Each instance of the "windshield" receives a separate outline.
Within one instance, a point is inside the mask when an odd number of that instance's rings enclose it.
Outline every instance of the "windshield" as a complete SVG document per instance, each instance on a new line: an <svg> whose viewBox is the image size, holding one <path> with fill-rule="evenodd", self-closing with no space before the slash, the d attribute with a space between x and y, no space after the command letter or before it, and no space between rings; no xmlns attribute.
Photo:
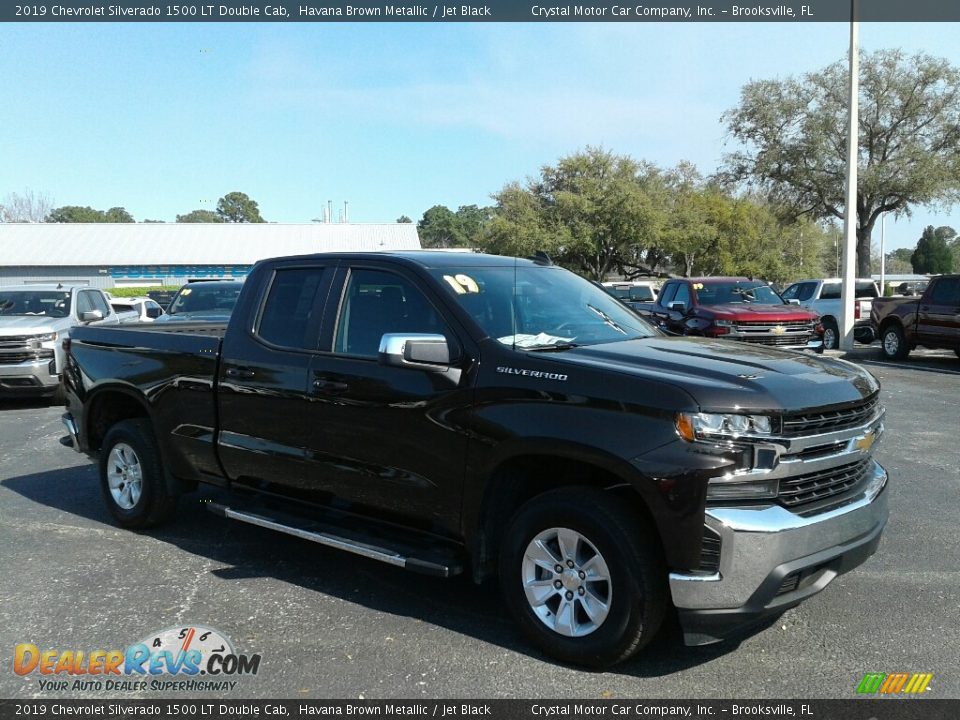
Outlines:
<svg viewBox="0 0 960 720"><path fill-rule="evenodd" d="M59 318L67 317L70 313L70 293L56 290L47 291L33 290L8 290L0 289L0 316L41 316Z"/></svg>
<svg viewBox="0 0 960 720"><path fill-rule="evenodd" d="M196 283L181 289L168 310L168 314L174 315L179 314L205 313L214 314L230 314L238 298L241 287L241 283Z"/></svg>
<svg viewBox="0 0 960 720"><path fill-rule="evenodd" d="M706 306L732 304L776 305L783 305L784 301L778 294L765 284L752 281L729 281L731 282L703 283L698 283L694 285L699 303Z"/></svg>
<svg viewBox="0 0 960 720"><path fill-rule="evenodd" d="M656 330L597 286L570 272L557 267L533 267L526 265L515 267L471 267L460 271L447 268L432 271L444 287L489 335L504 344L531 350L570 347L646 337L658 334Z"/></svg>

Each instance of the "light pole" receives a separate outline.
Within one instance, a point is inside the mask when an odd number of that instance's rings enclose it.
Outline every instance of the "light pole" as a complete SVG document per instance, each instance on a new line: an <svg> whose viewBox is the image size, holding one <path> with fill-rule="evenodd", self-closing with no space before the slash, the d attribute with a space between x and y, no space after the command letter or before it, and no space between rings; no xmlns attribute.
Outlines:
<svg viewBox="0 0 960 720"><path fill-rule="evenodd" d="M857 0L851 0L850 48L849 67L849 109L847 154L846 203L844 217L844 232L845 236L841 298L842 304L839 345L842 350L851 351L853 346L854 301L855 273L857 242L856 227L858 144L859 59L858 38L859 24L857 20Z"/></svg>
<svg viewBox="0 0 960 720"><path fill-rule="evenodd" d="M882 298L885 294L885 224L885 212L881 216L881 233L880 252L881 256L880 261L880 294Z"/></svg>

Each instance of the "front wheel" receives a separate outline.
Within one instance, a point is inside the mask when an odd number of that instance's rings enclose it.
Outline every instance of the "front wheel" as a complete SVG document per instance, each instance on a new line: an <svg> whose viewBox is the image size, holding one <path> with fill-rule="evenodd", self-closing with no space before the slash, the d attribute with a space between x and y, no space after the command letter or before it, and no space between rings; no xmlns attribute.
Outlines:
<svg viewBox="0 0 960 720"><path fill-rule="evenodd" d="M177 497L168 493L159 453L150 422L144 419L131 419L119 422L108 431L100 451L100 470L101 490L109 511L119 524L125 527L138 529L157 525L168 519L174 513Z"/></svg>
<svg viewBox="0 0 960 720"><path fill-rule="evenodd" d="M893 360L903 360L908 356L910 349L904 336L902 329L897 325L890 325L882 331L881 339L883 352L886 358Z"/></svg>
<svg viewBox="0 0 960 720"><path fill-rule="evenodd" d="M839 330L836 322L832 319L828 319L823 322L824 331L823 338L823 348L829 350L836 350L839 346Z"/></svg>
<svg viewBox="0 0 960 720"><path fill-rule="evenodd" d="M661 626L667 607L666 573L657 539L619 501L596 489L580 487L559 489L540 495L523 506L511 521L500 552L499 577L506 605L528 639L550 656L565 662L601 669L626 659L650 642Z"/></svg>

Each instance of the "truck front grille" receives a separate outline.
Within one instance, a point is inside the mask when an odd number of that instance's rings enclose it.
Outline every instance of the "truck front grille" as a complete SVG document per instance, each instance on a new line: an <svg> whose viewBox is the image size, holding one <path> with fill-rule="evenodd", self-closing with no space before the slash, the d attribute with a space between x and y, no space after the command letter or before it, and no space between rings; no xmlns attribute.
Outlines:
<svg viewBox="0 0 960 720"><path fill-rule="evenodd" d="M779 503L785 507L792 509L840 495L858 486L864 478L871 464L870 457L855 462L816 472L796 476L781 480L778 498Z"/></svg>
<svg viewBox="0 0 960 720"><path fill-rule="evenodd" d="M774 346L805 345L812 339L814 331L814 326L809 320L798 320L778 322L766 320L752 320L750 321L737 321L735 330L738 335L735 339L746 342Z"/></svg>
<svg viewBox="0 0 960 720"><path fill-rule="evenodd" d="M8 349L23 350L29 348L31 339L32 341L36 336L4 336L0 338L0 349Z"/></svg>
<svg viewBox="0 0 960 720"><path fill-rule="evenodd" d="M762 335L748 336L737 338L742 341L750 343L772 346L789 346L806 345L812 339L812 333L792 333L781 335Z"/></svg>
<svg viewBox="0 0 960 720"><path fill-rule="evenodd" d="M866 399L849 404L833 409L819 410L815 412L791 414L785 415L783 419L783 436L788 437L795 437L822 434L854 427L865 424L877 414L879 400L878 393Z"/></svg>
<svg viewBox="0 0 960 720"><path fill-rule="evenodd" d="M45 350L17 352L0 352L0 365L18 364L24 362L50 358L54 358L54 350L44 349Z"/></svg>

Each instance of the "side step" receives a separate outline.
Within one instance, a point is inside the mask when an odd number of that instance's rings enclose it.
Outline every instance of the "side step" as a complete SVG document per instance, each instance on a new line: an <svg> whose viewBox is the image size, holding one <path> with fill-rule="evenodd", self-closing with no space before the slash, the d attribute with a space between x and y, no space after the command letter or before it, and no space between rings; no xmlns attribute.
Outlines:
<svg viewBox="0 0 960 720"><path fill-rule="evenodd" d="M206 508L214 514L283 533L420 573L434 576L447 577L459 574L463 571L462 563L451 553L414 553L414 548L407 543L376 544L369 538L357 536L351 532L345 532L341 529L284 513L271 517L244 510L238 510L216 503L207 503ZM377 542L383 543L382 539L376 538Z"/></svg>

